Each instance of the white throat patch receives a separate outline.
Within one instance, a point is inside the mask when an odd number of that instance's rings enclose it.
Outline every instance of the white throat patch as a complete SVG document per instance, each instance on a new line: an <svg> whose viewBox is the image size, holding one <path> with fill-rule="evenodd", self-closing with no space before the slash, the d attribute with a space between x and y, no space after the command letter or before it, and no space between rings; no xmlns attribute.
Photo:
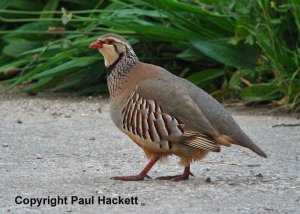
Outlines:
<svg viewBox="0 0 300 214"><path fill-rule="evenodd" d="M112 64L118 59L119 55L116 51L113 45L109 45L103 44L103 47L99 49L99 52L103 55L106 68L107 67L108 67Z"/></svg>

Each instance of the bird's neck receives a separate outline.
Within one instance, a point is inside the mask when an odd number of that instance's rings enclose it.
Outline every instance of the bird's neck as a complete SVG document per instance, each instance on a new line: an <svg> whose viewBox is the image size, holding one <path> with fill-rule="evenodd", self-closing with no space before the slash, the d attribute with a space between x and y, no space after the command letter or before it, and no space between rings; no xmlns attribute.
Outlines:
<svg viewBox="0 0 300 214"><path fill-rule="evenodd" d="M133 50L127 50L126 53L121 53L118 58L117 60L107 67L108 78L107 79L108 83L108 87L110 95L110 96L114 96L115 93L120 89L122 89L123 84L126 80L127 76L130 72L133 65L134 65L139 61Z"/></svg>

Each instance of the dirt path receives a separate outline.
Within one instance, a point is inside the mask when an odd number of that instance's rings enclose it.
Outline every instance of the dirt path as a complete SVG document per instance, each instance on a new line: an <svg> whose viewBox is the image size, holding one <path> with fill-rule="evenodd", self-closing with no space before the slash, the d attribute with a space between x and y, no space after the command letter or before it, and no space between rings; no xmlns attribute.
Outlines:
<svg viewBox="0 0 300 214"><path fill-rule="evenodd" d="M257 156L249 150L237 147L225 148L218 154L210 154L205 160L192 164L192 170L195 175L190 181L177 182L150 180L139 182L124 182L109 180L111 176L136 173L142 168L146 161L142 151L115 127L112 123L109 116L108 100L100 97L95 98L75 99L44 97L35 97L16 95L0 96L0 213L122 213L126 212L151 213L300 213L300 126L286 126L271 127L280 124L295 124L300 123L299 117L267 116L250 114L244 111L240 112L235 110L232 114L241 126L270 156L266 160ZM15 203L16 196L21 196L24 203L29 198L65 197L68 204L53 206L42 203L39 207ZM156 165L149 175L154 177L179 173L183 170L177 163L176 157L171 157L168 162ZM103 195L107 198L116 198L120 196L133 201L136 196L138 204L120 205L109 205L97 204L99 198L103 200ZM80 205L77 201L71 204L71 196L86 198L94 198L94 205Z"/></svg>

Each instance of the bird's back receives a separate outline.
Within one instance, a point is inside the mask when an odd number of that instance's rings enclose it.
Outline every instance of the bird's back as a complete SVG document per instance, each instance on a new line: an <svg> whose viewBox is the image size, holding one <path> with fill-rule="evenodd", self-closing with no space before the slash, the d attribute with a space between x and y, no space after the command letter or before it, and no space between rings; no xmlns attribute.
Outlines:
<svg viewBox="0 0 300 214"><path fill-rule="evenodd" d="M181 84L184 85L187 89L191 97L198 106L209 121L212 125L220 134L229 136L239 145L250 149L259 155L265 157L267 157L266 153L257 146L253 142L245 133L235 121L225 108L215 99L210 95L203 90L185 79L177 77L175 75L171 75Z"/></svg>

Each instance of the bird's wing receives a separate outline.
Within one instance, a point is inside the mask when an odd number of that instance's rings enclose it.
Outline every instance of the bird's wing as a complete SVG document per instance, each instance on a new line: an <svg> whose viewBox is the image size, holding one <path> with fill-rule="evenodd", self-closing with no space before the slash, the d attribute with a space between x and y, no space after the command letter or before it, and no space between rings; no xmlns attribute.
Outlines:
<svg viewBox="0 0 300 214"><path fill-rule="evenodd" d="M150 135L153 134L153 140L156 136L162 140L166 140L175 143L182 143L195 148L213 151L220 151L220 147L213 137L219 135L218 131L214 129L203 113L194 102L188 93L187 89L182 85L174 83L167 78L158 76L158 77L150 79L139 81L134 92L130 96L127 101L123 110L124 118L124 128L134 133L139 133L140 128L142 131L144 123L146 123L144 128L148 129ZM167 132L163 133L162 130L167 130L177 125L179 127L176 134L170 134L173 132Z"/></svg>
<svg viewBox="0 0 300 214"><path fill-rule="evenodd" d="M180 79L181 84L186 87L190 95L199 108L203 112L207 119L212 125L216 130L218 130L221 135L215 139L221 144L226 145L227 143L232 144L236 144L250 149L259 155L265 157L267 157L266 153L255 144L245 133L221 104L203 90L197 87L190 82L184 79Z"/></svg>

